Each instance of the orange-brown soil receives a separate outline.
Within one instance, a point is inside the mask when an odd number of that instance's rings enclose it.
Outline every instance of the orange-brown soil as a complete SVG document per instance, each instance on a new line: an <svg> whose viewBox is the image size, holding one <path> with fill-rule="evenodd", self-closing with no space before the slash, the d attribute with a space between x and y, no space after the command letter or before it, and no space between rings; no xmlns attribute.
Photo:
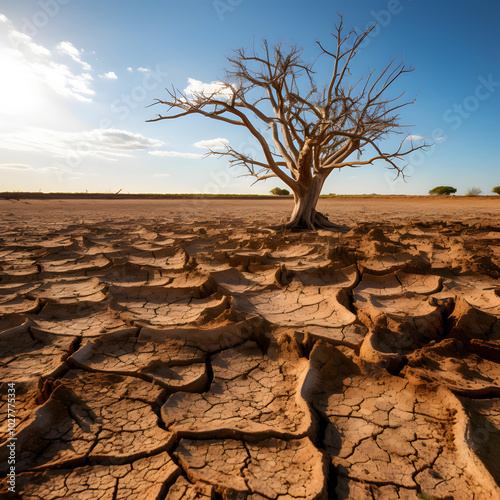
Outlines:
<svg viewBox="0 0 500 500"><path fill-rule="evenodd" d="M500 198L384 198L320 199L319 210L347 229L342 232L292 232L268 228L291 213L291 200L199 199L144 200L0 200L0 415L1 498L16 498L8 492L8 443L15 442L17 498L32 499L303 499L500 499L500 245ZM16 431L9 435L7 394L10 382L15 384Z"/></svg>

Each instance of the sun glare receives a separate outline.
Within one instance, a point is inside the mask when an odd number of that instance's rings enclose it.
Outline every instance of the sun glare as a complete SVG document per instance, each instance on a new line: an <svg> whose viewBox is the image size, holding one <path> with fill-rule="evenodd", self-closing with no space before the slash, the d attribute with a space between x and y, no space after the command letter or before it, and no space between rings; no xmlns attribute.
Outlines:
<svg viewBox="0 0 500 500"><path fill-rule="evenodd" d="M31 114L40 109L45 102L46 98L44 94L43 84L24 61L17 60L10 54L0 52L0 65L2 76L0 79L0 110L3 115L24 115Z"/></svg>

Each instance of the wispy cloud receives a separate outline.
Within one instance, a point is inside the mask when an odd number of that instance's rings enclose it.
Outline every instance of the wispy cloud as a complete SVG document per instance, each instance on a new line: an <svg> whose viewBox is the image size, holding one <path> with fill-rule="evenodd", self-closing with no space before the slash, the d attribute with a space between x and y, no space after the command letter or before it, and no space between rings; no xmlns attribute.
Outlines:
<svg viewBox="0 0 500 500"><path fill-rule="evenodd" d="M133 150L145 150L150 148L163 146L164 142L160 140L146 137L141 134L133 133L129 131L116 129L108 129L104 130L100 129L96 129L90 133L96 133L99 138L99 141L110 149Z"/></svg>
<svg viewBox="0 0 500 500"><path fill-rule="evenodd" d="M224 138L217 138L213 139L207 139L198 141L193 144L194 147L202 149L206 149L213 150L222 149L229 144L228 139ZM167 151L155 150L149 152L150 155L164 157L177 157L195 159L202 159L206 154L172 151Z"/></svg>
<svg viewBox="0 0 500 500"><path fill-rule="evenodd" d="M155 176L153 177L170 177L170 174L166 173L158 173L153 175Z"/></svg>
<svg viewBox="0 0 500 500"><path fill-rule="evenodd" d="M216 139L211 139L203 140L193 143L194 147L199 148L205 149L206 148L210 150L214 150L218 149L223 148L229 144L229 143L228 139L224 138L214 138Z"/></svg>
<svg viewBox="0 0 500 500"><path fill-rule="evenodd" d="M13 170L19 172L25 172L43 174L43 175L54 174L58 175L61 174L71 174L76 176L80 176L84 174L82 174L63 167L57 165L44 167L40 167L36 168L30 165L24 164L0 164L0 170Z"/></svg>
<svg viewBox="0 0 500 500"><path fill-rule="evenodd" d="M3 170L27 171L29 171L34 170L32 169L34 168L29 165L25 164L13 164L8 163L4 164L0 164L0 169Z"/></svg>
<svg viewBox="0 0 500 500"><path fill-rule="evenodd" d="M33 54L43 56L50 56L50 51L44 47L35 43L30 36L15 29L8 18L4 15L0 13L0 21L2 24L2 31L6 30L6 37L10 43L10 49L14 51L24 49Z"/></svg>
<svg viewBox="0 0 500 500"><path fill-rule="evenodd" d="M412 141L419 141L425 139L422 136L418 135L408 135L405 140Z"/></svg>
<svg viewBox="0 0 500 500"><path fill-rule="evenodd" d="M148 68L140 67L137 70L137 71L145 73L149 73L151 71Z"/></svg>
<svg viewBox="0 0 500 500"><path fill-rule="evenodd" d="M101 78L104 79L109 79L114 80L118 79L118 77L115 72L110 71L112 72L108 72L98 76Z"/></svg>
<svg viewBox="0 0 500 500"><path fill-rule="evenodd" d="M133 68L129 66L128 68L127 66L127 71L132 72L133 72Z"/></svg>
<svg viewBox="0 0 500 500"><path fill-rule="evenodd" d="M60 54L64 54L69 56L76 62L82 65L84 70L89 71L92 69L91 65L81 59L80 51L75 47L74 47L72 43L67 41L64 41L59 43L56 47L56 49Z"/></svg>
<svg viewBox="0 0 500 500"><path fill-rule="evenodd" d="M195 159L199 159L203 158L204 155L195 153L186 153L174 151L165 151L156 150L148 152L150 155L162 157L178 157Z"/></svg>
<svg viewBox="0 0 500 500"><path fill-rule="evenodd" d="M124 130L112 129L97 129L80 132L64 132L39 128L27 128L20 131L0 134L0 149L19 151L29 151L44 152L55 157L63 158L72 152L83 157L90 156L97 157L108 160L115 160L120 157L132 157L131 153L161 147L164 143L159 140L150 138Z"/></svg>

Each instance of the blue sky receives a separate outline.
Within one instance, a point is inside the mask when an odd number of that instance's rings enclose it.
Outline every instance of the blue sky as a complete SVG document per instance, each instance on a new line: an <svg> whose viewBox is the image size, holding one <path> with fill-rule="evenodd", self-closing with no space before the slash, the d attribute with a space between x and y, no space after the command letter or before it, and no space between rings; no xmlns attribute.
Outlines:
<svg viewBox="0 0 500 500"><path fill-rule="evenodd" d="M417 95L416 103L403 109L401 122L412 126L407 132L435 145L425 153L410 157L407 182L393 181L394 175L382 164L332 173L325 185L323 193L351 193L424 194L438 184L454 185L462 194L470 187L480 187L485 194L500 183L499 143L500 79L500 3L496 0L370 0L304 1L292 0L169 0L141 2L110 0L4 0L0 6L0 190L34 191L131 192L266 193L280 183L273 179L253 185L243 170L228 169L227 159L200 159L208 146L222 139L238 150L256 147L250 134L222 123L200 117L146 124L161 108L146 108L157 98L165 97L164 87L186 88L189 81L211 83L224 77L225 57L235 48L256 46L265 38L272 44L279 41L294 42L303 47L305 60L317 58L316 39L329 46L338 12L343 13L345 26L360 30L377 21L378 25L356 58L355 72L364 73L369 69L382 68L397 54L416 70L401 79L394 90L405 90L409 99ZM317 82L327 84L330 68L326 59L319 59Z"/></svg>

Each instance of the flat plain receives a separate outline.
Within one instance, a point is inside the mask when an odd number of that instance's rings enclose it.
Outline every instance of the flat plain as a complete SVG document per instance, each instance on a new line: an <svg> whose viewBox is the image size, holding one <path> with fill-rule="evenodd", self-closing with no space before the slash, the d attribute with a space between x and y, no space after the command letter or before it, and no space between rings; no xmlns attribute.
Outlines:
<svg viewBox="0 0 500 500"><path fill-rule="evenodd" d="M11 498L6 477L10 437L15 436L16 498L35 499L326 499L500 499L500 221L500 197L352 197L320 199L318 209L344 230L294 232L271 228L287 218L292 210L292 199L208 199L198 198L122 200L0 200L0 416L1 497ZM15 384L16 427L11 435L7 419L8 384Z"/></svg>

